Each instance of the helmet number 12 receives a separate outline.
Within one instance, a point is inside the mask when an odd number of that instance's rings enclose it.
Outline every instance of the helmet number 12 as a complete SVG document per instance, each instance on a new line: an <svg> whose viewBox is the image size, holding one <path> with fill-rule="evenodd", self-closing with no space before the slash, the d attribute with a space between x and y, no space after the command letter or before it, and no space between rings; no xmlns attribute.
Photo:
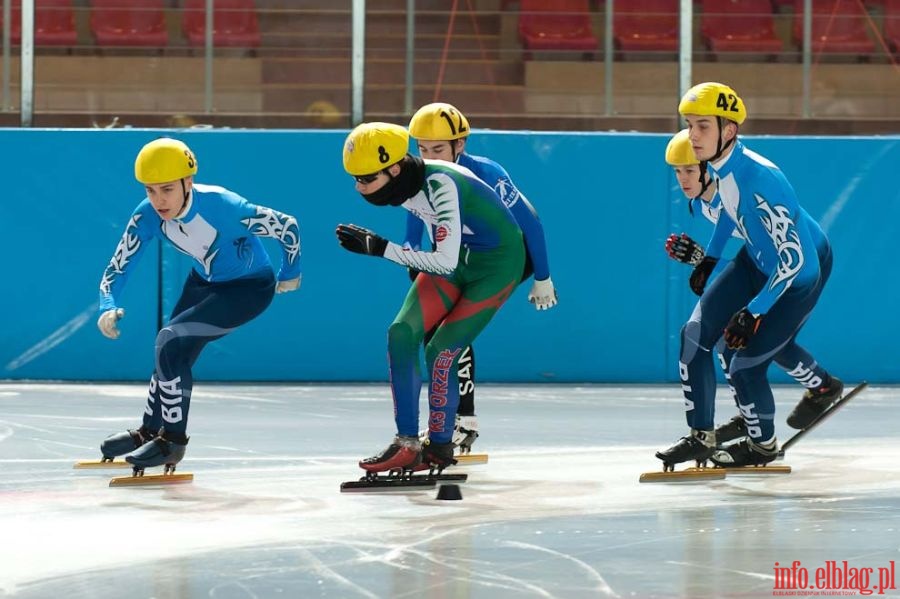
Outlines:
<svg viewBox="0 0 900 599"><path fill-rule="evenodd" d="M739 112L737 104L737 97L733 94L719 93L717 98L716 105L719 108L723 110L729 110L733 112ZM730 99L730 105L728 104Z"/></svg>
<svg viewBox="0 0 900 599"><path fill-rule="evenodd" d="M455 110L451 110L449 114L446 110L441 110L440 115L442 117L446 120L453 136L467 132L467 128L464 123L461 116ZM452 120L454 115L456 118L456 123Z"/></svg>

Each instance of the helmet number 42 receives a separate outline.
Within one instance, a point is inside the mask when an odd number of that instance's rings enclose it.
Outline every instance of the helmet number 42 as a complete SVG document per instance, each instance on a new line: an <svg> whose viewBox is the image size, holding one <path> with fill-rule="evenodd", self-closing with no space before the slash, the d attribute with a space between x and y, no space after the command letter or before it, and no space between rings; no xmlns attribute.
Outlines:
<svg viewBox="0 0 900 599"><path fill-rule="evenodd" d="M723 110L728 110L734 112L740 112L737 103L737 97L733 94L719 93L717 98L716 105L719 108Z"/></svg>

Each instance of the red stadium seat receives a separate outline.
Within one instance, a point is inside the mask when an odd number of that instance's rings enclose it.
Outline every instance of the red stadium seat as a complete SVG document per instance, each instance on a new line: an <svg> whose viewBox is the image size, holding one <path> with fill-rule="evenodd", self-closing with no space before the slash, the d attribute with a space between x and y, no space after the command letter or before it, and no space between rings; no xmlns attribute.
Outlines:
<svg viewBox="0 0 900 599"><path fill-rule="evenodd" d="M619 2L614 5L614 20L613 27L614 43L617 49L626 52L677 52L679 37L679 0L631 0L627 2Z"/></svg>
<svg viewBox="0 0 900 599"><path fill-rule="evenodd" d="M168 44L168 33L166 27L163 0L91 0L92 11L90 21L90 28L97 44L101 46L123 46L162 47Z"/></svg>
<svg viewBox="0 0 900 599"><path fill-rule="evenodd" d="M874 44L867 34L867 22L865 10L857 0L816 0L813 4L812 35L812 52L817 53L836 53L868 55L874 51ZM802 46L803 8L804 0L794 0L793 40L798 46Z"/></svg>
<svg viewBox="0 0 900 599"><path fill-rule="evenodd" d="M256 7L253 0L214 0L214 26L213 41L215 46L224 46L254 48L260 46L260 33ZM205 0L186 0L182 24L183 32L192 46L201 46L205 44L205 27L206 23Z"/></svg>
<svg viewBox="0 0 900 599"><path fill-rule="evenodd" d="M900 0L884 0L884 19L883 32L885 40L892 52L896 53L900 53Z"/></svg>
<svg viewBox="0 0 900 599"><path fill-rule="evenodd" d="M782 50L782 42L775 34L772 6L769 0L702 0L701 35L708 48L714 53L725 52L735 52L777 54Z"/></svg>
<svg viewBox="0 0 900 599"><path fill-rule="evenodd" d="M35 0L34 29L35 46L73 46L77 44L77 34L71 0ZM17 45L21 43L21 0L14 0L11 7L11 42ZM0 25L2 25L2 14L0 14Z"/></svg>
<svg viewBox="0 0 900 599"><path fill-rule="evenodd" d="M587 0L521 0L518 27L520 40L526 50L569 50L590 52L598 49L598 42L593 33L589 9Z"/></svg>

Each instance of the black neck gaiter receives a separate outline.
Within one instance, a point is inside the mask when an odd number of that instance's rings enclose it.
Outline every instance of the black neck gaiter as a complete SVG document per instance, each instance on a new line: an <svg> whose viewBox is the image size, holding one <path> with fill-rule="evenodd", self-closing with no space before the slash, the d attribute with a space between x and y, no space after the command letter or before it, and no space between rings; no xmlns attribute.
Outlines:
<svg viewBox="0 0 900 599"><path fill-rule="evenodd" d="M381 189L369 194L362 194L367 201L376 206L399 206L414 196L421 190L425 177L425 165L421 158L408 155L400 162L401 170L397 177L392 177Z"/></svg>

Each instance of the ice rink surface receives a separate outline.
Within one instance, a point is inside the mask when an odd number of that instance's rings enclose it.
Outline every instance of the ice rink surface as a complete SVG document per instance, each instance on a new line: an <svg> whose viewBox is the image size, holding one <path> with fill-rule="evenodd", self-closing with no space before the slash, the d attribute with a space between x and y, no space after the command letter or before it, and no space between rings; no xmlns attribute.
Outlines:
<svg viewBox="0 0 900 599"><path fill-rule="evenodd" d="M340 494L339 482L360 477L356 461L386 447L394 432L388 385L333 386L211 385L199 383L192 400L187 457L178 469L195 473L194 483L152 488L108 488L108 478L128 471L72 470L75 460L99 458L98 444L106 435L138 425L146 389L143 385L0 384L0 597L128 599L356 598L435 598L448 599L640 597L773 597L776 561L785 566L797 561L812 574L829 560L876 570L900 559L900 389L872 387L795 446L784 461L795 469L789 476L739 477L691 485L638 484L639 473L661 469L653 454L687 432L679 386L479 386L477 401L481 436L474 449L490 453L488 465L467 467L462 501L437 501L434 490L384 494ZM782 442L791 434L783 420L803 392L797 387L778 387L777 431ZM735 412L726 390L720 388L717 420L723 422ZM824 596L812 589L792 596ZM899 590L886 590L881 596L900 597Z"/></svg>

